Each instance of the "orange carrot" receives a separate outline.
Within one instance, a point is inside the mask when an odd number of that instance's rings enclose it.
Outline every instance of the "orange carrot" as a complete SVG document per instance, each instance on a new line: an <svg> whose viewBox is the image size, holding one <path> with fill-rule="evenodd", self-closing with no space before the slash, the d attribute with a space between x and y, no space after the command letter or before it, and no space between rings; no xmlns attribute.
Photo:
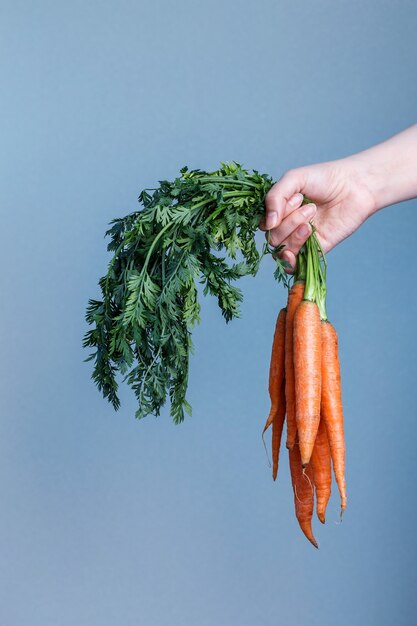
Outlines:
<svg viewBox="0 0 417 626"><path fill-rule="evenodd" d="M313 470L310 464L304 471L302 467L300 451L296 442L293 449L289 451L289 457L291 477L294 494L294 501L296 516L301 529L309 541L317 548L319 548L312 531L311 521L313 516L314 504Z"/></svg>
<svg viewBox="0 0 417 626"><path fill-rule="evenodd" d="M280 443L285 416L284 369L285 334L286 314L286 309L281 309L277 318L274 335L271 356L269 374L269 393L271 401L271 408L265 425L261 437L272 423L272 448L273 470L273 478L275 481L277 474Z"/></svg>
<svg viewBox="0 0 417 626"><path fill-rule="evenodd" d="M340 366L338 351L338 340L336 331L330 322L321 322L322 351L322 390L321 395L322 411L322 417L326 425L335 478L340 492L342 513L345 509L347 504L345 476L345 445L344 436L343 413L341 391Z"/></svg>
<svg viewBox="0 0 417 626"><path fill-rule="evenodd" d="M321 417L311 459L311 463L313 471L316 494L316 502L317 516L324 525L325 521L325 515L327 504L330 499L332 478L331 471L331 463L330 450L325 423Z"/></svg>
<svg viewBox="0 0 417 626"><path fill-rule="evenodd" d="M296 421L302 464L305 468L310 460L314 445L320 420L321 386L321 331L320 314L317 304L308 300L303 300L297 309L294 318L294 363L296 410Z"/></svg>
<svg viewBox="0 0 417 626"><path fill-rule="evenodd" d="M295 411L296 411L295 400L294 365L293 338L293 332L294 314L304 295L304 282L295 282L290 291L288 298L286 323L285 342L285 392L287 412L287 440L286 445L288 449L292 449L296 438L297 429Z"/></svg>
<svg viewBox="0 0 417 626"><path fill-rule="evenodd" d="M283 380L280 392L281 400L279 406L272 423L272 473L273 479L275 482L278 472L278 465L281 439L285 417L286 410L285 395L285 383Z"/></svg>

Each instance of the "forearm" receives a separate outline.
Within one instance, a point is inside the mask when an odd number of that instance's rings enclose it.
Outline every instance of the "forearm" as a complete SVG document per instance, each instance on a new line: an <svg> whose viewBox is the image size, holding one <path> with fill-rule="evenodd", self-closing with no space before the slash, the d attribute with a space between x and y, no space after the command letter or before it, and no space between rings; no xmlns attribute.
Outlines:
<svg viewBox="0 0 417 626"><path fill-rule="evenodd" d="M348 158L354 162L360 177L364 179L374 200L373 212L385 207L417 196L417 124L416 124L380 144Z"/></svg>

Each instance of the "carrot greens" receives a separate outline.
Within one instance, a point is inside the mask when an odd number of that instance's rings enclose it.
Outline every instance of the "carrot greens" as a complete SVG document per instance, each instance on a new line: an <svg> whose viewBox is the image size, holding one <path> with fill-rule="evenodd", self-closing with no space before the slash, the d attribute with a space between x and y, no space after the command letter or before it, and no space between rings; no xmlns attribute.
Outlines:
<svg viewBox="0 0 417 626"><path fill-rule="evenodd" d="M184 420L184 412L191 414L191 408L186 399L190 354L192 350L191 328L201 320L197 283L204 285L203 293L215 296L226 322L238 316L242 293L234 282L243 276L256 274L263 256L278 252L266 242L259 251L254 236L264 212L264 197L274 182L270 177L255 170L250 173L237 163L222 163L220 168L213 172L183 169L174 181L161 181L156 189L146 189L138 196L142 208L122 218L113 219L106 234L111 238L107 248L113 255L106 274L100 280L101 298L89 300L85 319L92 327L84 336L84 347L94 349L86 360L94 363L92 376L98 388L117 410L121 404L118 395L118 373L122 375L135 394L138 402L136 417L141 418L150 413L158 416L168 397L171 403L171 415L176 424ZM286 283L285 262L276 259L275 278Z"/></svg>

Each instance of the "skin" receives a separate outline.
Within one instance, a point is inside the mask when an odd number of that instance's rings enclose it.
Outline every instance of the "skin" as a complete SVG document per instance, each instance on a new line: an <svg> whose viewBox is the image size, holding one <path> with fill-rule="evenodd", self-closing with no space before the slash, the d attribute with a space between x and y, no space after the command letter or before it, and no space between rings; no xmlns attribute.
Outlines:
<svg viewBox="0 0 417 626"><path fill-rule="evenodd" d="M270 241L273 246L284 245L284 250L279 255L295 268L297 254L311 232L310 221L315 225L318 237L325 253L349 236L367 219L377 211L392 204L417 197L417 123L384 142L364 151L342 159L289 170L270 190L265 198L266 216L259 226L263 230L270 230ZM315 203L302 206L303 194Z"/></svg>

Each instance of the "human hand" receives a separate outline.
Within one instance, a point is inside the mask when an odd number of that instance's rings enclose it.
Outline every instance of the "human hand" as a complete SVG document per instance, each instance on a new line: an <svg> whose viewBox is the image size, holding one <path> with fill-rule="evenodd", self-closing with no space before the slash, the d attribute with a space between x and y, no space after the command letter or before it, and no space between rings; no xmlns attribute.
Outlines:
<svg viewBox="0 0 417 626"><path fill-rule="evenodd" d="M263 230L268 230L270 244L275 247L279 245L285 246L278 256L289 263L293 269L296 264L296 255L311 233L310 221L314 224L321 245L325 253L351 234L377 209L375 198L369 182L371 178L363 161L357 155L343 159L307 166L288 171L268 192L265 199L266 215L259 227ZM313 203L302 205L303 195L310 199Z"/></svg>

